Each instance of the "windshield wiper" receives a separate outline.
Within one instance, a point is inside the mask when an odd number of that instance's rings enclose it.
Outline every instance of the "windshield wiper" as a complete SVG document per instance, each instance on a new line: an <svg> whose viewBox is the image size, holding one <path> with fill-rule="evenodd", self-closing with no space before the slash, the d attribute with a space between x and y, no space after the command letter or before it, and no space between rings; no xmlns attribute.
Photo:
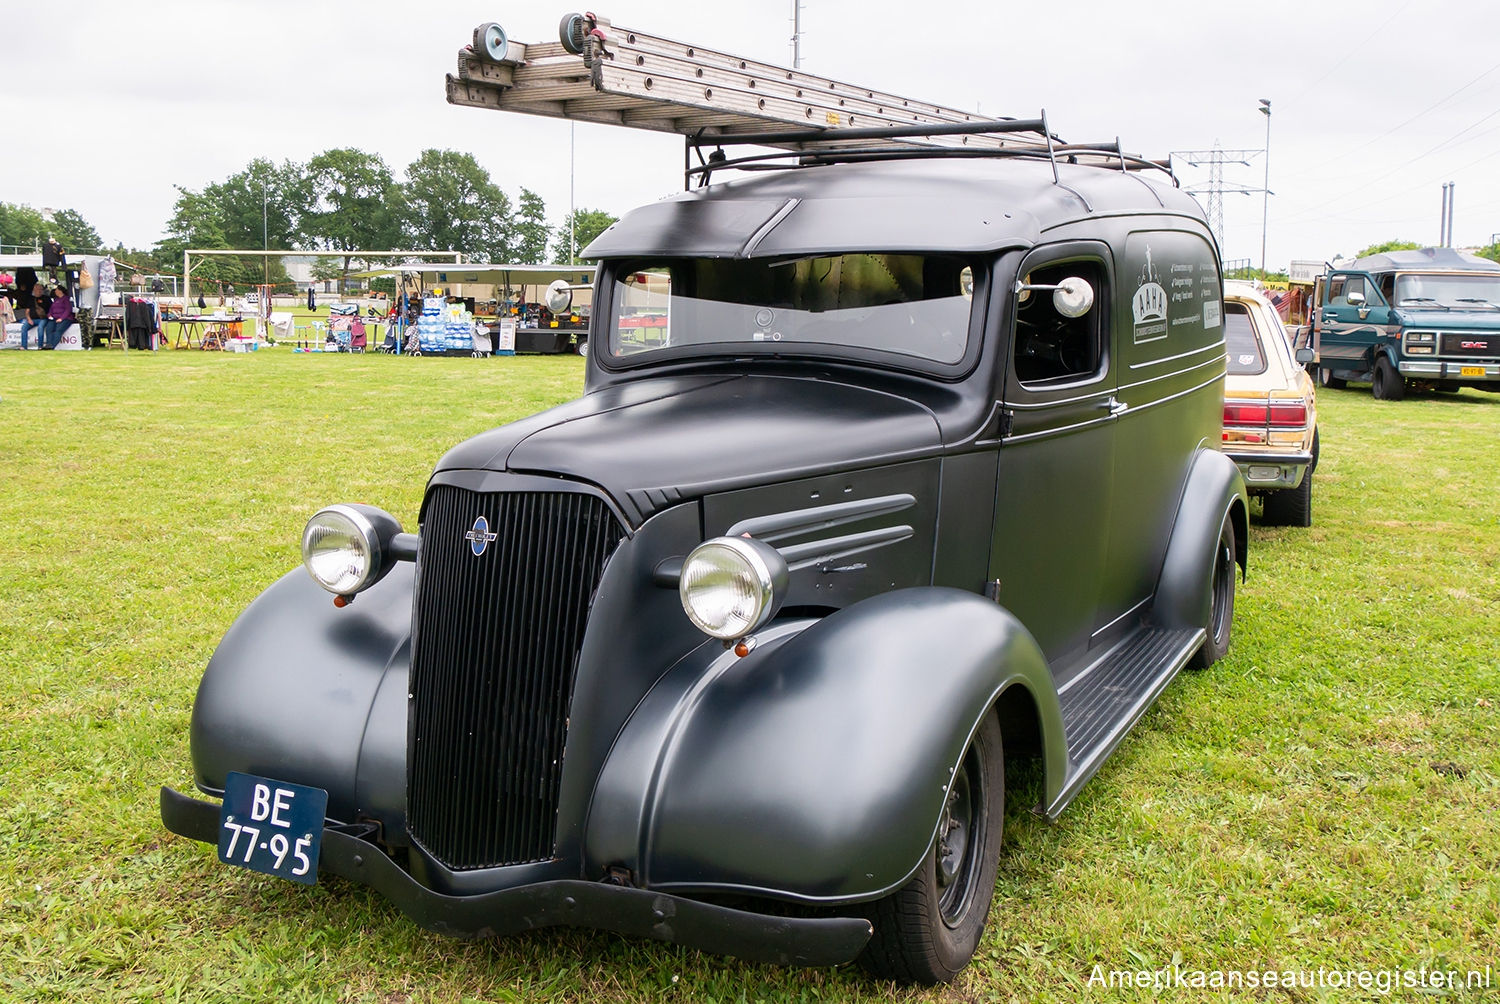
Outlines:
<svg viewBox="0 0 1500 1004"><path fill-rule="evenodd" d="M1404 297L1398 304L1398 306L1404 306L1410 304L1418 304L1436 306L1446 310L1452 309L1449 305L1442 303L1431 297Z"/></svg>
<svg viewBox="0 0 1500 1004"><path fill-rule="evenodd" d="M1457 299L1458 303L1473 303L1482 304L1493 309L1500 310L1500 306L1498 306L1487 299L1475 297L1462 297Z"/></svg>

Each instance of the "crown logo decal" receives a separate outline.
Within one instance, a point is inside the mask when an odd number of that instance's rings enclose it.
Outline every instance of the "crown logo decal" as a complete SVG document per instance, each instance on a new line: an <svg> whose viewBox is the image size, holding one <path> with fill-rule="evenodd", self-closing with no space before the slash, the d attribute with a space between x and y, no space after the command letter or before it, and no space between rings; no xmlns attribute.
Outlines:
<svg viewBox="0 0 1500 1004"><path fill-rule="evenodd" d="M1134 321L1138 325L1165 320L1167 315L1167 294L1159 280L1159 274L1152 262L1149 244L1146 250L1146 262L1139 278L1138 288L1132 300L1132 306Z"/></svg>

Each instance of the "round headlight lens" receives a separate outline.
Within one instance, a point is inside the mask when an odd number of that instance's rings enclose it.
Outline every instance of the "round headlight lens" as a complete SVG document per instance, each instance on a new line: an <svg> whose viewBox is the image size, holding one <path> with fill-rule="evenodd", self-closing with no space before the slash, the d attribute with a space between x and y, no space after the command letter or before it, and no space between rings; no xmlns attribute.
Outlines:
<svg viewBox="0 0 1500 1004"><path fill-rule="evenodd" d="M379 568L379 543L373 525L356 510L345 506L332 506L319 511L307 522L302 539L303 561L313 579L323 588L337 595L350 595L365 587Z"/></svg>
<svg viewBox="0 0 1500 1004"><path fill-rule="evenodd" d="M691 621L709 636L725 640L741 638L760 627L774 611L778 578L784 582L785 566L781 566L780 576L757 546L742 538L724 537L700 544L685 559L679 582L679 592L684 609Z"/></svg>

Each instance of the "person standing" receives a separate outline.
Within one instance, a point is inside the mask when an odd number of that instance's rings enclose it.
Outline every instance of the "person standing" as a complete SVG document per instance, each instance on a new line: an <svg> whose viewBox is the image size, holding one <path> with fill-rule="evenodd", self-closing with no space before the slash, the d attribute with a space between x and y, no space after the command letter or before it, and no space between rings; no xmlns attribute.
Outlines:
<svg viewBox="0 0 1500 1004"><path fill-rule="evenodd" d="M42 347L49 350L56 349L63 335L75 321L73 305L66 289L59 285L54 291L54 296L49 307L43 333Z"/></svg>

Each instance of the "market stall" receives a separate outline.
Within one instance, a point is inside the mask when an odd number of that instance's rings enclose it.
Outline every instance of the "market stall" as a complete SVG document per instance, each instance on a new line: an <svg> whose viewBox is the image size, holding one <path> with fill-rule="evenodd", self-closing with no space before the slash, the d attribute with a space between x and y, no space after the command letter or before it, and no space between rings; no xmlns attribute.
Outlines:
<svg viewBox="0 0 1500 1004"><path fill-rule="evenodd" d="M408 328L416 327L416 344L424 354L549 353L582 352L587 343L588 321L592 303L592 270L587 266L476 263L461 265L408 265L360 273L362 277L394 277L397 284L395 341L404 349L411 340ZM483 329L476 340L470 330L476 325Z"/></svg>

